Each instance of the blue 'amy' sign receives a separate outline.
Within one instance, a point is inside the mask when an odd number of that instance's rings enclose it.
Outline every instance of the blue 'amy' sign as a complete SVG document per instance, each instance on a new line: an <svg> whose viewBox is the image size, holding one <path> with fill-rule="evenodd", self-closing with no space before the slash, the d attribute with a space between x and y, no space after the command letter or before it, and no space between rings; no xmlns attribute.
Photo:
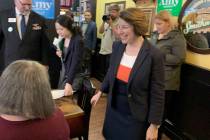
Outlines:
<svg viewBox="0 0 210 140"><path fill-rule="evenodd" d="M48 19L54 19L54 17L55 5L54 0L32 0L32 10Z"/></svg>

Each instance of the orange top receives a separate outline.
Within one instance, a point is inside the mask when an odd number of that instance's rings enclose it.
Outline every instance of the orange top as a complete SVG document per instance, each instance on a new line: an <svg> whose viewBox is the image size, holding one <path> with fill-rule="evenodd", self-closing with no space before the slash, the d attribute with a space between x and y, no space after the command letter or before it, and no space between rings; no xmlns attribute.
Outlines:
<svg viewBox="0 0 210 140"><path fill-rule="evenodd" d="M127 83L128 83L129 77L131 70L132 69L121 64L120 65L118 69L117 76L118 79L123 81Z"/></svg>
<svg viewBox="0 0 210 140"><path fill-rule="evenodd" d="M137 56L130 56L125 53L124 53L120 63L120 66L118 68L117 76L116 78L127 83L128 83L129 77L133 66L135 62Z"/></svg>

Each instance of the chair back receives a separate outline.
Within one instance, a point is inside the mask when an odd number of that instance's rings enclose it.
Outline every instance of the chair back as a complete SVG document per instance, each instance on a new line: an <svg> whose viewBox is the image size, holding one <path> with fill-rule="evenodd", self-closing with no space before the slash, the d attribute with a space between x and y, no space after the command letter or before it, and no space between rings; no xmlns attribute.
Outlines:
<svg viewBox="0 0 210 140"><path fill-rule="evenodd" d="M89 127L89 123L90 119L91 111L92 106L90 102L91 99L95 93L95 89L96 90L93 86L93 85L90 80L89 77L85 77L83 80L82 85L80 89L76 91L75 95L77 96L77 103L83 110L85 114L84 119L84 136L83 134L84 140L88 140Z"/></svg>

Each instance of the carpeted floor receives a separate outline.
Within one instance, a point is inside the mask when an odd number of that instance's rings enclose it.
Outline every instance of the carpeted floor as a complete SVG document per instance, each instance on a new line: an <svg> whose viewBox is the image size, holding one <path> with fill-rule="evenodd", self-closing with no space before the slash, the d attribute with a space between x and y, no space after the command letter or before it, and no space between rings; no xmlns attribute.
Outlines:
<svg viewBox="0 0 210 140"><path fill-rule="evenodd" d="M102 97L99 101L97 105L96 106L92 108L90 123L89 130L89 140L104 140L103 136L102 135L102 129L104 118L105 111L106 105L106 97Z"/></svg>
<svg viewBox="0 0 210 140"><path fill-rule="evenodd" d="M102 128L104 120L106 104L106 96L102 96L96 106L92 107L90 122L89 131L89 140L104 140L104 139L102 135ZM94 78L90 80L92 81L94 86L97 88L95 89L99 89L99 88L101 84L102 83L97 80L97 79Z"/></svg>
<svg viewBox="0 0 210 140"><path fill-rule="evenodd" d="M102 135L102 128L104 119L106 104L106 96L102 96L99 101L98 104L94 107L92 109L90 121L89 132L89 140L104 140L104 139ZM97 89L99 88L101 83L96 79L91 79L94 85ZM164 135L163 134L162 140L171 140L168 138Z"/></svg>

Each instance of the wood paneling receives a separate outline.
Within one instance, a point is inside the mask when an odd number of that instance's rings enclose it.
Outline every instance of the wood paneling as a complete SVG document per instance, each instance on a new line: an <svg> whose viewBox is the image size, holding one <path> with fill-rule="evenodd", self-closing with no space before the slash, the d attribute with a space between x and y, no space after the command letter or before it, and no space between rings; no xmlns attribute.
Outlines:
<svg viewBox="0 0 210 140"><path fill-rule="evenodd" d="M210 71L205 70L198 67L187 64L184 64L182 68L181 81L181 87L180 94L175 96L173 99L173 112L171 120L177 130L180 130L184 135L190 139L202 140L206 140L210 139L210 77Z"/></svg>

